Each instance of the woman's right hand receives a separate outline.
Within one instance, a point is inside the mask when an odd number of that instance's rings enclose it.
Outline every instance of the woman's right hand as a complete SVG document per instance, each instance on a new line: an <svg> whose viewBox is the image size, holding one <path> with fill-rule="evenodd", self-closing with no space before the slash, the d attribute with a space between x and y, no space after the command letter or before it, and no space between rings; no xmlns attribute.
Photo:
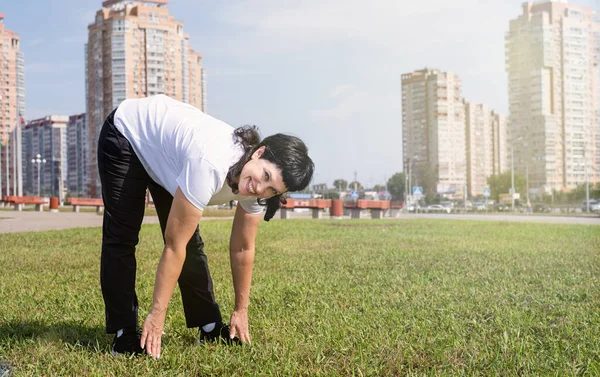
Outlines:
<svg viewBox="0 0 600 377"><path fill-rule="evenodd" d="M165 320L166 310L158 310L152 309L145 320L142 331L140 346L145 349L147 354L157 359L160 358L161 344L161 339L163 332Z"/></svg>

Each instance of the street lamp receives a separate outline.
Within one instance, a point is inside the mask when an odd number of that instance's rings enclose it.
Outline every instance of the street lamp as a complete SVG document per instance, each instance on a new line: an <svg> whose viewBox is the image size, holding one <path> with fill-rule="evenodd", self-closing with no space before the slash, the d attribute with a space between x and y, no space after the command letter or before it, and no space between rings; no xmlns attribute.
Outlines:
<svg viewBox="0 0 600 377"><path fill-rule="evenodd" d="M40 174L41 164L45 164L46 163L46 159L42 159L40 154L37 154L35 158L31 160L32 164L37 165L37 179L38 183L37 192L37 196L40 196Z"/></svg>
<svg viewBox="0 0 600 377"><path fill-rule="evenodd" d="M419 160L419 156L417 155L412 156L414 157L409 157L408 160L408 175L406 178L408 181L408 186L405 191L406 191L405 200L406 198L406 203L408 206L408 198L409 194L410 194L412 198L412 186L411 188L412 180L412 161L415 160Z"/></svg>

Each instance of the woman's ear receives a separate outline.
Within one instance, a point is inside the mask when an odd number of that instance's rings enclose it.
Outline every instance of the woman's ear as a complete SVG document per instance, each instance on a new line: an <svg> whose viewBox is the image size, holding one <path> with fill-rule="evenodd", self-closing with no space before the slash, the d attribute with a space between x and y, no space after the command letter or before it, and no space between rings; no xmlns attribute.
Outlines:
<svg viewBox="0 0 600 377"><path fill-rule="evenodd" d="M264 145L260 147L253 153L252 158L255 159L261 158L266 148Z"/></svg>

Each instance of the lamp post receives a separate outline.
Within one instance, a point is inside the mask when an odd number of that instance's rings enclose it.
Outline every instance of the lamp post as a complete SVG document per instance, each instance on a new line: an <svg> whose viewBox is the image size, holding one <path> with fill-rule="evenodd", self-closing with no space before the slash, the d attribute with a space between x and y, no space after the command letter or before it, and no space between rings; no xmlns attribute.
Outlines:
<svg viewBox="0 0 600 377"><path fill-rule="evenodd" d="M40 154L37 154L35 158L31 160L32 164L37 165L37 181L38 185L37 190L37 196L40 196L40 176L41 164L45 164L46 163L46 159L42 159Z"/></svg>
<svg viewBox="0 0 600 377"><path fill-rule="evenodd" d="M407 178L408 182L408 186L406 190L407 193L406 198L406 203L408 206L408 195L410 194L412 200L412 186L411 188L412 180L412 161L416 159L416 160L420 159L418 155L414 155L413 157L409 157L408 160L408 176Z"/></svg>

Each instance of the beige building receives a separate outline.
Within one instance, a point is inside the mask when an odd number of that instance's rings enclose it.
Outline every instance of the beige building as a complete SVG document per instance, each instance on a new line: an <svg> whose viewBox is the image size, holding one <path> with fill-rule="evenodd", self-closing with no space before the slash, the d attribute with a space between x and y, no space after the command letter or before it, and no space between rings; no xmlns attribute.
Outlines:
<svg viewBox="0 0 600 377"><path fill-rule="evenodd" d="M94 23L88 26L88 42L86 46L86 90L89 138L90 138L90 196L100 197L100 184L98 175L96 158L97 148L96 144L102 123L106 116L126 98L144 97L162 93L197 107L206 112L206 97L201 55L193 50L190 45L189 36L184 33L183 23L174 19L166 7L168 0L109 0L102 3L103 8L96 13Z"/></svg>
<svg viewBox="0 0 600 377"><path fill-rule="evenodd" d="M437 180L437 189L438 193L462 198L467 182L465 136L465 114L464 105L461 99L461 80L452 73L425 68L425 69L402 75L403 154L406 172L411 171L411 186L419 185L419 171L426 169L431 169Z"/></svg>
<svg viewBox="0 0 600 377"><path fill-rule="evenodd" d="M506 67L509 83L509 115L508 119L509 151L514 148L514 168L525 176L528 172L530 193L549 192L553 189L571 189L585 182L600 182L600 15L591 8L572 5L563 2L523 3L522 14L510 22L510 29L506 36Z"/></svg>
<svg viewBox="0 0 600 377"><path fill-rule="evenodd" d="M467 165L467 184L469 196L482 196L484 188L489 188L487 182L487 178L493 175L499 174L507 170L506 157L506 141L507 143L506 125L504 117L490 110L486 104L474 104L464 100L465 108L466 145Z"/></svg>
<svg viewBox="0 0 600 377"><path fill-rule="evenodd" d="M20 37L12 31L5 28L4 23L5 14L0 12L0 147L0 191L0 195L22 195L22 176L21 129L17 126L21 123L21 119L25 114L24 58L20 48Z"/></svg>
<svg viewBox="0 0 600 377"><path fill-rule="evenodd" d="M493 147L491 113L487 105L481 104L474 104L464 100L465 108L466 145L467 165L467 179L468 195L473 196L482 195L485 188L487 188L487 177L493 174Z"/></svg>
<svg viewBox="0 0 600 377"><path fill-rule="evenodd" d="M499 114L492 110L490 116L492 131L492 146L493 150L492 154L493 158L493 174L496 175L500 174L510 169L510 165L508 163L508 136L505 116Z"/></svg>

